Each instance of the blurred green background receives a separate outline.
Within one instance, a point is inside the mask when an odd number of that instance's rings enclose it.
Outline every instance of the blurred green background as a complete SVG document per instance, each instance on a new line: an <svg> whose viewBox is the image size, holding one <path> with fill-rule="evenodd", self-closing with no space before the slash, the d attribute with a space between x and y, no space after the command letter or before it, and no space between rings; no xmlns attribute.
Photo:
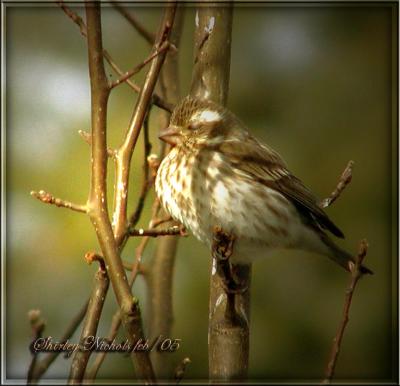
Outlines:
<svg viewBox="0 0 400 386"><path fill-rule="evenodd" d="M354 180L328 213L347 235L340 245L354 252L361 238L367 238L370 246L366 263L376 274L362 279L356 292L336 374L338 380L389 382L397 378L397 186L397 19L395 5L341 5L309 4L236 5L234 13L230 94L228 105L249 127L254 134L277 150L286 160L290 169L322 199L331 192L348 160L355 160ZM89 266L83 261L84 252L98 248L91 224L85 215L44 205L30 197L29 191L43 189L63 198L80 203L86 202L89 182L89 149L76 132L90 129L90 100L86 45L77 28L56 5L19 6L7 5L5 17L6 67L6 232L6 378L25 379L30 359L28 347L31 338L27 310L39 308L47 321L46 335L58 338L90 292L95 266ZM323 376L332 340L341 317L344 295L349 276L328 259L306 253L278 251L253 265L250 376L254 380L319 381ZM182 339L181 349L174 355L176 362L188 355L192 361L186 373L186 379L207 379L207 331L210 258L208 250L193 237L181 239L175 270L174 293L175 323L172 336ZM103 8L103 44L123 69L130 69L149 54L149 47L112 7ZM116 146L124 133L137 97L125 84L113 92L110 99L108 123L110 145ZM189 91L192 61L192 38L195 10L187 6L181 50L182 96ZM132 373L130 360L123 355L109 354L99 374L100 379L128 379ZM159 6L140 5L129 8L151 30L156 31L161 14ZM135 206L141 171L142 147L140 143L133 159L131 207ZM105 336L115 307L114 295L110 291L98 336ZM60 379L68 376L70 361L60 357L45 376ZM150 125L155 151L159 147L154 137L159 129L157 112L155 108ZM139 279L134 288L145 310L145 286ZM131 260L137 240L131 240L125 249L124 257ZM146 227L149 217L150 198L140 225ZM150 260L155 244L153 240L143 257ZM74 8L83 17L82 8Z"/></svg>

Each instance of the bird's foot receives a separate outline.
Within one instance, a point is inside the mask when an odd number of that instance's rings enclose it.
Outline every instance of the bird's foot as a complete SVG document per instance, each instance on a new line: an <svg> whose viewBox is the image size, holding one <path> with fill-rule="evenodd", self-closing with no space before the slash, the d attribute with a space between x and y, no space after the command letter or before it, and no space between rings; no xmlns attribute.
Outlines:
<svg viewBox="0 0 400 386"><path fill-rule="evenodd" d="M239 282L235 277L233 267L229 260L233 252L233 248L235 237L231 234L224 232L221 227L217 226L213 228L213 235L212 254L216 261L218 274L221 279L222 286L227 294L239 294L243 293L248 289L247 285Z"/></svg>
<svg viewBox="0 0 400 386"><path fill-rule="evenodd" d="M230 262L222 260L223 261L217 261L217 272L221 280L221 284L223 288L227 294L241 294L247 291L249 287L245 283L240 281L236 277L235 279L234 269Z"/></svg>

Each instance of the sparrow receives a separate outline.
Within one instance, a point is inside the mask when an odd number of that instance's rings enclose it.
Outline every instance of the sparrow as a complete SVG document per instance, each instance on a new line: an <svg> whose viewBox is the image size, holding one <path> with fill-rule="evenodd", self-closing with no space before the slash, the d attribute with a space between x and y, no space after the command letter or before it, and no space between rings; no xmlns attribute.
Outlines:
<svg viewBox="0 0 400 386"><path fill-rule="evenodd" d="M299 249L327 256L348 271L354 259L351 254L337 246L328 234L344 239L342 231L337 227L318 204L317 198L300 180L292 174L279 154L250 134L245 125L228 109L209 100L198 99L188 96L177 105L171 116L169 127L161 131L159 137L173 147L160 164L155 181L156 193L163 207L175 220L180 222L198 239L211 247L213 240L213 231L217 228L232 236L235 241L230 258L231 264L248 264L276 249ZM361 266L361 273L373 273L367 267Z"/></svg>

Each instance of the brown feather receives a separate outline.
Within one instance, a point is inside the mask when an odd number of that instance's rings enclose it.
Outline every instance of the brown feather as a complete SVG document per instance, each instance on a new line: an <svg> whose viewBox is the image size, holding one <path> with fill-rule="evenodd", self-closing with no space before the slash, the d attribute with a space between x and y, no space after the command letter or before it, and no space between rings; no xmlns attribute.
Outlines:
<svg viewBox="0 0 400 386"><path fill-rule="evenodd" d="M344 237L342 231L333 223L322 209L318 206L318 202L316 198L313 194L300 180L290 173L281 157L273 150L267 146L259 142L249 134L241 130L241 140L226 141L219 145L218 150L226 156L226 160L237 170L250 178L279 192L292 202L307 222L316 223L322 228L328 230L337 237ZM234 133L236 138L238 133Z"/></svg>

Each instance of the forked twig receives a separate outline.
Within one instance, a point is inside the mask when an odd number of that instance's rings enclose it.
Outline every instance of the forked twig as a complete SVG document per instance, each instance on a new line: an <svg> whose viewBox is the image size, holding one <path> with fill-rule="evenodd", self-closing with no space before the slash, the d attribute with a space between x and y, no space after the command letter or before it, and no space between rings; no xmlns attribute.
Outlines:
<svg viewBox="0 0 400 386"><path fill-rule="evenodd" d="M87 27L82 18L73 11L67 6L65 5L64 1L56 1L57 3L67 16L79 27L81 35L87 39ZM152 99L152 103L161 108L169 112L173 111L173 105L163 100L157 93L153 93ZM125 73L115 62L112 57L105 48L102 52L104 57L111 67L119 76L123 76ZM131 80L127 78L126 83L137 93L141 93L141 87L136 84Z"/></svg>

